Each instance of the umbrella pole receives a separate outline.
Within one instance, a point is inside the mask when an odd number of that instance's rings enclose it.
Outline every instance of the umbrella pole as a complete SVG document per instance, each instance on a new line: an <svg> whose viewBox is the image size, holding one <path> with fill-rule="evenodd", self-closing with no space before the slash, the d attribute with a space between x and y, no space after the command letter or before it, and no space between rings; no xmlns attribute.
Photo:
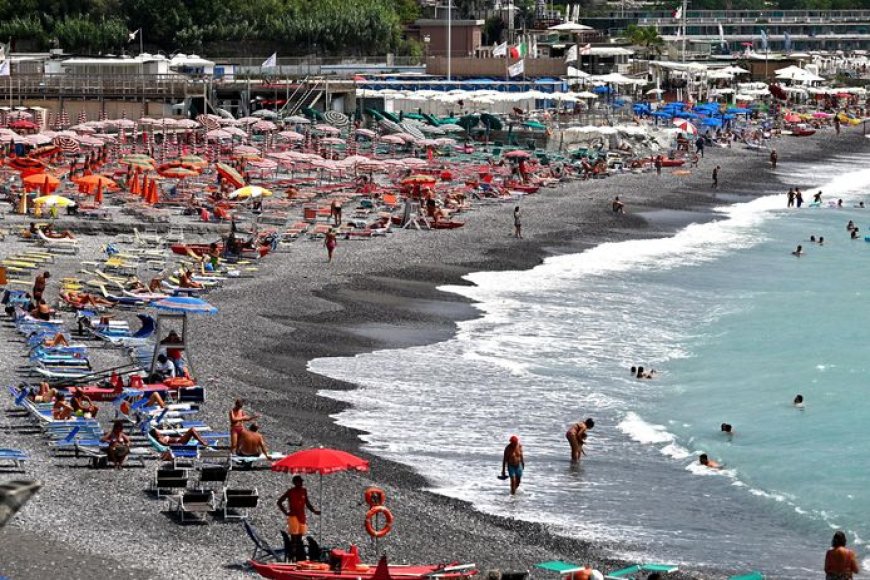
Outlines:
<svg viewBox="0 0 870 580"><path fill-rule="evenodd" d="M321 514L318 521L318 537L319 535L318 541L322 546L323 518L324 520L323 511L324 506L323 485L323 475L321 472L319 475Z"/></svg>

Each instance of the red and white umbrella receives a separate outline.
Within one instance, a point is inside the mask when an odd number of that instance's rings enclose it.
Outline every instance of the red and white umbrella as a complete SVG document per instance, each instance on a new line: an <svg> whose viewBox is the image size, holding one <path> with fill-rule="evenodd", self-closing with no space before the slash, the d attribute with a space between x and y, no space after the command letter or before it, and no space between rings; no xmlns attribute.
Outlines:
<svg viewBox="0 0 870 580"><path fill-rule="evenodd" d="M681 131L693 135L697 135L698 131L697 127L686 119L675 119L673 122L674 126L678 128Z"/></svg>

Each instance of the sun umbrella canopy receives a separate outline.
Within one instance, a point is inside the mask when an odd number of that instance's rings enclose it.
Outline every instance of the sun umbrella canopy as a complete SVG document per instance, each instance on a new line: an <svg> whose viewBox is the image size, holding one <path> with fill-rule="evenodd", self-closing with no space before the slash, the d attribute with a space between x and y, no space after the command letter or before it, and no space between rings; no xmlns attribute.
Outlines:
<svg viewBox="0 0 870 580"><path fill-rule="evenodd" d="M238 189L229 194L229 198L233 199L237 198L242 199L264 197L268 197L274 195L271 190L258 186L249 185Z"/></svg>
<svg viewBox="0 0 870 580"><path fill-rule="evenodd" d="M528 159L532 156L528 151L522 150L514 150L505 154L504 157L510 159Z"/></svg>
<svg viewBox="0 0 870 580"><path fill-rule="evenodd" d="M75 201L62 196L53 194L36 198L32 201L36 205L41 205L50 207L54 206L61 207L67 207L76 205Z"/></svg>
<svg viewBox="0 0 870 580"><path fill-rule="evenodd" d="M404 185L427 184L434 184L437 180L436 176L419 174L420 175L412 175L401 180L401 184Z"/></svg>
<svg viewBox="0 0 870 580"><path fill-rule="evenodd" d="M60 182L55 176L45 173L36 173L23 178L22 181L26 190L30 191L38 189L44 189L46 193L53 191L57 188Z"/></svg>
<svg viewBox="0 0 870 580"><path fill-rule="evenodd" d="M216 314L219 309L205 301L198 298L175 296L164 298L153 303L151 305L159 310L173 313L192 314Z"/></svg>
<svg viewBox="0 0 870 580"><path fill-rule="evenodd" d="M245 186L244 180L240 173L232 167L226 164L219 162L215 164L218 173L236 187L240 188Z"/></svg>
<svg viewBox="0 0 870 580"><path fill-rule="evenodd" d="M697 127L693 124L687 120L683 119L674 119L673 124L681 131L694 135L698 133Z"/></svg>
<svg viewBox="0 0 870 580"><path fill-rule="evenodd" d="M96 175L90 175L74 179L74 182L78 184L83 191L95 191L99 188L111 190L118 190L118 184L112 179L103 175Z"/></svg>
<svg viewBox="0 0 870 580"><path fill-rule="evenodd" d="M327 448L314 448L294 453L272 464L272 471L288 473L316 473L322 475L350 470L369 471L369 462L344 451Z"/></svg>
<svg viewBox="0 0 870 580"><path fill-rule="evenodd" d="M168 167L161 167L157 173L163 177L174 179L182 179L199 175L199 172L192 169L181 166L172 166Z"/></svg>

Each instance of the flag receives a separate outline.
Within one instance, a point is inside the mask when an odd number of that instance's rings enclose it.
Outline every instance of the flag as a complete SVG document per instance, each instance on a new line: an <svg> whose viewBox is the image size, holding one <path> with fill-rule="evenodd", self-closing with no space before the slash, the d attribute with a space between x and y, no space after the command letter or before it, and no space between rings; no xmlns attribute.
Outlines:
<svg viewBox="0 0 870 580"><path fill-rule="evenodd" d="M510 57L513 59L518 59L523 58L527 54L527 48L526 43L522 42L515 46L510 46L509 51Z"/></svg>
<svg viewBox="0 0 870 580"><path fill-rule="evenodd" d="M510 77L515 77L524 74L524 60L520 60L520 61L508 67L508 73Z"/></svg>
<svg viewBox="0 0 870 580"><path fill-rule="evenodd" d="M768 50L768 37L767 32L763 29L760 30L761 45L763 50L766 51Z"/></svg>
<svg viewBox="0 0 870 580"><path fill-rule="evenodd" d="M7 59L1 62L0 65L0 76L10 76L10 61L11 60Z"/></svg>
<svg viewBox="0 0 870 580"><path fill-rule="evenodd" d="M265 60L261 65L261 68L268 68L277 66L277 53L273 53L270 57Z"/></svg>
<svg viewBox="0 0 870 580"><path fill-rule="evenodd" d="M682 6L678 6L672 13L672 17L675 19L681 19L683 11Z"/></svg>
<svg viewBox="0 0 870 580"><path fill-rule="evenodd" d="M723 27L721 23L718 24L720 41L720 45L724 50L727 46L727 43L724 36L724 32Z"/></svg>
<svg viewBox="0 0 870 580"><path fill-rule="evenodd" d="M580 55L587 55L591 53L591 44L588 43L582 47L580 47L579 52Z"/></svg>
<svg viewBox="0 0 870 580"><path fill-rule="evenodd" d="M530 56L533 58L537 58L538 54L537 37L537 35L532 35L531 38Z"/></svg>
<svg viewBox="0 0 870 580"><path fill-rule="evenodd" d="M141 33L141 28L135 31L131 32L128 33L128 42L131 42L136 39L137 35Z"/></svg>
<svg viewBox="0 0 870 580"><path fill-rule="evenodd" d="M791 40L790 35L788 32L784 32L784 47L787 53L791 50Z"/></svg>
<svg viewBox="0 0 870 580"><path fill-rule="evenodd" d="M492 53L493 57L503 57L507 55L508 43L505 41L494 48Z"/></svg>
<svg viewBox="0 0 870 580"><path fill-rule="evenodd" d="M578 57L578 47L575 43L567 52L565 58L566 62L576 61Z"/></svg>

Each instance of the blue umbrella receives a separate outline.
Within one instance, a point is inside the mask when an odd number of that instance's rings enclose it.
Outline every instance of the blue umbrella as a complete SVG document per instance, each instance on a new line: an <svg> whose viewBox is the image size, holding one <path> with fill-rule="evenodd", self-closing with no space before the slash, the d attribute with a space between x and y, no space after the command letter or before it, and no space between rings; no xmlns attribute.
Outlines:
<svg viewBox="0 0 870 580"><path fill-rule="evenodd" d="M666 111L657 111L653 113L652 112L652 116L660 118L665 118L669 119L673 117L674 116L670 113Z"/></svg>
<svg viewBox="0 0 870 580"><path fill-rule="evenodd" d="M612 90L608 87L603 85L601 86L593 87L592 92L598 94L603 94L608 93Z"/></svg>
<svg viewBox="0 0 870 580"><path fill-rule="evenodd" d="M217 313L218 309L214 306L200 299L192 297L177 297L167 297L153 303L152 305L159 310L176 313L187 314L205 314L212 315Z"/></svg>
<svg viewBox="0 0 870 580"><path fill-rule="evenodd" d="M701 124L706 126L717 127L722 126L722 120L715 118L706 118L701 121Z"/></svg>

